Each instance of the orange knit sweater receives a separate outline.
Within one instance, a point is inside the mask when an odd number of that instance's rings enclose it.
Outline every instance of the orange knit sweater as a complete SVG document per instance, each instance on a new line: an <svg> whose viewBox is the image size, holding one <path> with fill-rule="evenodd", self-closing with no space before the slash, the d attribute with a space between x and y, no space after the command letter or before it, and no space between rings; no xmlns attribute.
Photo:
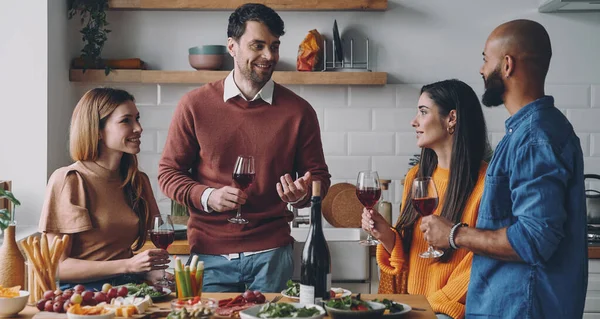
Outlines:
<svg viewBox="0 0 600 319"><path fill-rule="evenodd" d="M392 253L388 252L380 243L377 248L377 261L381 270L379 293L404 293L425 295L435 313L444 313L456 319L463 318L465 313L465 302L470 273L473 254L463 249L456 250L451 259L445 263L419 257L419 253L426 251L428 246L419 228L421 221L420 219L415 223L411 248L408 256L403 252L401 239L397 232L392 228L396 235L396 239ZM461 221L475 227L481 197L483 192L485 175L487 164L483 163L479 173L479 178L466 204ZM437 168L432 176L440 198L439 204L434 214L439 215L444 202L444 195L448 186L449 174L448 170ZM407 197L411 188L412 182L417 174L418 168L414 167L406 174L403 198ZM403 202L401 210L405 207Z"/></svg>

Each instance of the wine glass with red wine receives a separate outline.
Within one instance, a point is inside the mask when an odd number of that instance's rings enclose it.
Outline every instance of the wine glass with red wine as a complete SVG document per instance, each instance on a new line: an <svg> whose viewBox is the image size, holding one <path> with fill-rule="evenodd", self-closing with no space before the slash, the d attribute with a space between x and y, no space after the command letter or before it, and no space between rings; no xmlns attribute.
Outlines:
<svg viewBox="0 0 600 319"><path fill-rule="evenodd" d="M434 212L438 205L438 196L436 188L432 178L430 177L418 177L413 181L412 190L412 204L415 210L423 217L430 215ZM443 251L436 250L429 244L428 250L418 255L423 258L437 258L443 255Z"/></svg>
<svg viewBox="0 0 600 319"><path fill-rule="evenodd" d="M381 189L378 175L377 171L360 171L358 175L356 187L356 193L357 197L364 207L371 211L379 199L381 194ZM361 245L368 246L374 246L380 243L372 237L370 233L368 233L367 239L359 241Z"/></svg>
<svg viewBox="0 0 600 319"><path fill-rule="evenodd" d="M251 156L238 156L234 169L233 174L233 180L238 188L244 191L250 187L254 180L255 175L254 162L254 158ZM238 208L236 216L228 219L229 222L239 224L247 224L249 221L241 217L241 204Z"/></svg>
<svg viewBox="0 0 600 319"><path fill-rule="evenodd" d="M158 216L155 216L152 223L152 227L149 231L150 238L153 244L158 248L166 250L174 241L175 236L173 223L170 215L162 214ZM172 287L173 282L167 279L165 270L163 268L163 276L155 285L163 287Z"/></svg>

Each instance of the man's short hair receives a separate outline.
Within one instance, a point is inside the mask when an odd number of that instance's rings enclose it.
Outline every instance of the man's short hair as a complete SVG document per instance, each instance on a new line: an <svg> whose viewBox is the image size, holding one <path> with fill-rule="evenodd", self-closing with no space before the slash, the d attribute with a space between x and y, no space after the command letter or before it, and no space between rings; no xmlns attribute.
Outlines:
<svg viewBox="0 0 600 319"><path fill-rule="evenodd" d="M241 38L245 31L247 21L256 21L265 24L273 35L280 38L285 33L284 28L284 22L274 10L267 6L261 4L249 3L239 7L230 15L227 33L228 37L232 38L237 41Z"/></svg>

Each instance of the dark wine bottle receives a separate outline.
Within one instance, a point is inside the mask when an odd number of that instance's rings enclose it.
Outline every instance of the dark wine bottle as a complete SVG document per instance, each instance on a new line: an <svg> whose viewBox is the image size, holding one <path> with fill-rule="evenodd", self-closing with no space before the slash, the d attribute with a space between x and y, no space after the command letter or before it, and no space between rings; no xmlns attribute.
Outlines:
<svg viewBox="0 0 600 319"><path fill-rule="evenodd" d="M305 304L321 304L321 301L330 299L331 277L331 260L328 246L323 233L321 217L321 206L320 181L313 181L312 188L311 211L311 224L302 254L301 265L300 298L300 303Z"/></svg>

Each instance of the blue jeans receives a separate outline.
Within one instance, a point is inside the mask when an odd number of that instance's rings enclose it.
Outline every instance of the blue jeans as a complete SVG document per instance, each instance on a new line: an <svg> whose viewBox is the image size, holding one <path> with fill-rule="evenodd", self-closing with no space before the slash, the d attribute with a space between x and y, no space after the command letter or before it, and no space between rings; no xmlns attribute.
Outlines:
<svg viewBox="0 0 600 319"><path fill-rule="evenodd" d="M259 290L262 292L280 292L285 289L287 280L292 278L293 272L293 249L292 245L287 245L270 251L246 256L241 252L239 258L229 260L221 255L196 254L200 260L204 262L203 292L242 292L246 290Z"/></svg>

